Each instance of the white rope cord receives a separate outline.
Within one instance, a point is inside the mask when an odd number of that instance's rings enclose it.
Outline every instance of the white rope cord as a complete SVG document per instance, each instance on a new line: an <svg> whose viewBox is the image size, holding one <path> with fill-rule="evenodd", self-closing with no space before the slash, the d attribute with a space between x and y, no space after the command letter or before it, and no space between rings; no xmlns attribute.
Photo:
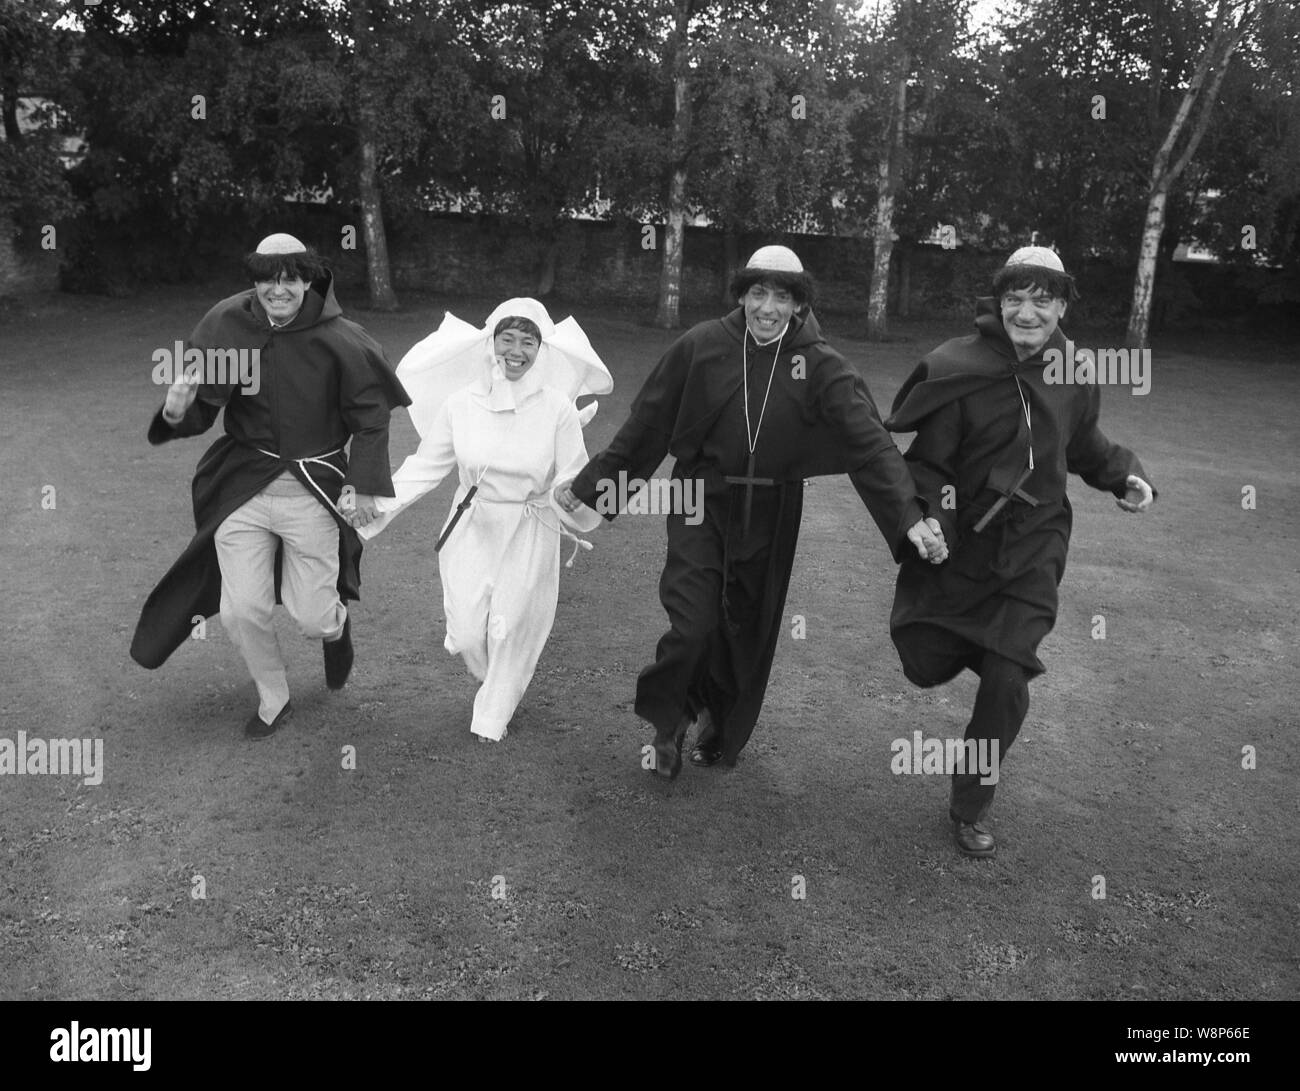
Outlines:
<svg viewBox="0 0 1300 1091"><path fill-rule="evenodd" d="M511 500L488 498L482 498L486 503L509 504L523 504L525 517L534 517L545 527L555 532L562 538L569 538L575 543L573 552L564 567L571 568L580 548L589 551L594 548L591 542L580 537L561 521L554 523L549 520L550 511L547 493L522 500Z"/></svg>
<svg viewBox="0 0 1300 1091"><path fill-rule="evenodd" d="M585 539L581 538L560 520L554 526L548 519L543 517L551 514L548 506L542 498L531 498L525 502L525 515L532 514L544 526L557 532L562 538L567 537L574 542L573 551L565 564L565 568L572 568L577 555L580 549L590 551L594 548L591 542Z"/></svg>
<svg viewBox="0 0 1300 1091"><path fill-rule="evenodd" d="M325 460L342 452L343 448L328 452L322 456L315 456L299 459L283 459L278 455L258 447L257 451L262 454L278 461L290 461L296 463L299 467L307 481L330 509L334 511L347 523L347 516L328 497L315 482L306 468L307 463L322 465L335 473L342 479L346 476L342 470Z"/></svg>
<svg viewBox="0 0 1300 1091"><path fill-rule="evenodd" d="M787 323L776 340L776 350L757 427L751 432L747 376L747 343L751 333L746 326L745 336L742 340L742 373L744 389L744 404L748 449L750 456L754 455L759 432L762 425L774 375L785 333L788 331L789 323ZM773 342L760 343L755 336L756 347L765 347Z"/></svg>
<svg viewBox="0 0 1300 1091"><path fill-rule="evenodd" d="M1027 424L1029 435L1029 455L1028 466L1031 472L1034 468L1033 440L1032 435L1032 422L1029 404L1024 392L1018 375L1013 372L1013 376L1017 384L1018 391Z"/></svg>

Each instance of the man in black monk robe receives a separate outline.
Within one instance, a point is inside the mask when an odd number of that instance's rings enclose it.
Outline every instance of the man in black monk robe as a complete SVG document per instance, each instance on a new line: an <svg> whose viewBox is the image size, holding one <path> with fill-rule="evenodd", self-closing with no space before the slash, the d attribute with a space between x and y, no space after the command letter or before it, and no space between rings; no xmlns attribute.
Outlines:
<svg viewBox="0 0 1300 1091"><path fill-rule="evenodd" d="M968 667L981 677L966 738L985 748L996 745L999 771L1028 711L1028 681L1045 669L1035 652L1054 624L1071 527L1071 509L1065 490L1067 473L1078 473L1088 485L1113 493L1122 511L1145 512L1156 495L1134 453L1108 440L1098 427L1100 396L1098 386L1055 383L1043 356L1067 348L1059 323L1077 290L1056 253L1040 246L1018 249L993 279L994 298L978 301L975 334L948 341L925 357L899 390L887 428L918 433L905 455L919 492L939 519L953 555L946 565L934 569L905 560L899 572L890 630L908 679L922 687L943 684ZM957 848L970 856L992 857L996 841L985 823L997 787L978 772L964 771L952 775L950 811Z"/></svg>
<svg viewBox="0 0 1300 1091"><path fill-rule="evenodd" d="M219 302L198 324L185 347L185 358L196 357L195 370L172 384L147 433L151 445L204 433L224 409L224 432L199 462L191 491L197 533L146 601L131 645L131 656L148 669L159 667L189 636L195 620L220 612L223 626L243 657L256 686L259 703L244 727L247 738L266 738L293 715L286 672L273 624L274 605L281 600L305 636L323 641L326 684L333 690L345 685L354 659L346 600L359 598L360 541L351 524L374 517L376 495L393 495L388 450L390 410L410 402L378 344L360 326L341 316L331 277L318 256L292 235L276 234L265 238L243 264L253 287ZM255 365L237 378L212 364L228 353Z"/></svg>
<svg viewBox="0 0 1300 1091"><path fill-rule="evenodd" d="M648 479L668 453L674 456L673 478L701 483L704 517L698 522L677 511L667 516L668 549L659 592L671 626L658 644L655 661L639 676L635 710L655 728L656 770L672 779L680 770L683 735L698 718L701 729L690 759L696 765L733 764L758 720L778 638L802 514L804 478L847 472L897 560L912 545L920 556L938 564L947 554L936 522L927 523L901 455L883 426L862 377L824 342L810 307L812 283L795 254L785 247L771 246L759 249L731 285L740 306L728 316L693 327L670 347L640 390L628 419L607 449L592 459L570 485L555 489L556 501L570 511L580 502L596 509L596 498L620 479Z"/></svg>

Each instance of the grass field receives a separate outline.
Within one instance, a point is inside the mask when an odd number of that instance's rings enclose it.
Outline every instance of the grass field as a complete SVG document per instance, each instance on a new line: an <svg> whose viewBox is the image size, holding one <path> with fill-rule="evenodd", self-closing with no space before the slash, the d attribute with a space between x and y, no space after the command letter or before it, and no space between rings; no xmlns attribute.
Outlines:
<svg viewBox="0 0 1300 1091"><path fill-rule="evenodd" d="M11 312L0 330L0 447L14 505L3 527L6 640L0 695L0 736L103 738L103 784L68 776L0 776L0 998L1294 998L1300 994L1296 613L1300 589L1300 497L1296 473L1300 370L1295 352L1241 340L1156 342L1151 394L1103 391L1103 430L1139 452L1162 494L1153 512L1134 518L1074 478L1075 530L1057 627L1040 650L1049 672L1032 685L1029 719L1004 768L992 822L1001 842L995 862L960 858L949 839L944 777L891 775L892 739L962 733L975 688L972 677L924 693L906 683L886 631L894 572L884 546L847 480L821 478L810 487L786 617L804 616L807 639L782 638L762 720L735 770L686 770L670 785L640 767L646 732L631 711L634 684L665 624L655 592L665 544L661 518L622 517L563 575L556 629L505 743L481 746L468 730L475 683L442 649L441 593L432 544L452 492L447 483L366 548L362 602L353 609L358 663L345 691L325 690L319 652L280 617L297 715L286 730L258 745L240 736L256 697L242 663L215 619L156 673L139 669L126 654L141 603L189 538L191 471L214 435L150 449L144 429L163 392L150 383L151 352L184 336L218 292L175 291L128 301L53 297ZM591 451L607 443L670 335L609 311L577 312L617 382L586 434ZM913 322L882 346L851 339L852 323L827 324L885 408L917 356L964 326ZM354 312L396 359L437 324L443 307L479 323L497 300L441 300L394 315ZM395 463L416 445L409 419L397 413L391 441Z"/></svg>

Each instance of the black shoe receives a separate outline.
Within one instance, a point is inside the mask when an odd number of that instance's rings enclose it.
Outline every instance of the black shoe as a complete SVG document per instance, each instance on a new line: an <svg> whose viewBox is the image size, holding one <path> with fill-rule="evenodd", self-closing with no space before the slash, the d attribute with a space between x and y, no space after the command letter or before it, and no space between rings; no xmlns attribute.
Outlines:
<svg viewBox="0 0 1300 1091"><path fill-rule="evenodd" d="M690 760L693 765L704 767L712 766L722 760L723 748L721 735L716 729L708 711L702 711L699 718L700 730L690 756Z"/></svg>
<svg viewBox="0 0 1300 1091"><path fill-rule="evenodd" d="M981 823L966 822L954 817L953 820L954 840L959 850L966 855L978 858L989 858L996 854L996 843L993 834Z"/></svg>
<svg viewBox="0 0 1300 1091"><path fill-rule="evenodd" d="M350 635L350 616L347 616L340 636L334 640L323 642L326 684L330 690L340 690L346 683L354 662L354 653Z"/></svg>
<svg viewBox="0 0 1300 1091"><path fill-rule="evenodd" d="M690 760L693 765L703 767L715 765L722 759L722 747L706 747L697 744L691 751Z"/></svg>
<svg viewBox="0 0 1300 1091"><path fill-rule="evenodd" d="M291 702L287 702L269 725L263 721L258 713L254 712L245 726L244 731L245 737L251 739L261 739L269 737L292 718L293 712Z"/></svg>
<svg viewBox="0 0 1300 1091"><path fill-rule="evenodd" d="M654 747L656 758L656 772L671 780L677 778L682 766L682 748L686 732L692 721L689 717L684 715L672 732L656 732Z"/></svg>

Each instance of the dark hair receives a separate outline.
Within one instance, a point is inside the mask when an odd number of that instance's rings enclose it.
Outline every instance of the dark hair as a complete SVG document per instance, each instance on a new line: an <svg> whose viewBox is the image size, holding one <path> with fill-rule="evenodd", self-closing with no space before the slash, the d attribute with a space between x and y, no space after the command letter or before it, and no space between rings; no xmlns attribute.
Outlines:
<svg viewBox="0 0 1300 1091"><path fill-rule="evenodd" d="M243 259L244 272L253 282L274 280L282 274L289 278L297 277L310 284L325 277L329 271L323 259L310 246L303 251L294 253L264 254L255 252L247 254Z"/></svg>
<svg viewBox="0 0 1300 1091"><path fill-rule="evenodd" d="M1027 290L1033 288L1040 289L1055 298L1072 303L1080 298L1073 277L1069 274L1038 265L1017 264L1004 266L993 276L993 295L1000 298L1006 291Z"/></svg>
<svg viewBox="0 0 1300 1091"><path fill-rule="evenodd" d="M493 333L494 339L505 331L512 329L520 330L536 339L540 344L542 340L540 329L532 320L521 316L507 316L498 322Z"/></svg>
<svg viewBox="0 0 1300 1091"><path fill-rule="evenodd" d="M775 288L788 291L801 307L811 308L815 300L816 286L812 276L806 272L799 273L746 268L738 271L731 281L730 292L732 298L740 299L756 284L767 284Z"/></svg>

